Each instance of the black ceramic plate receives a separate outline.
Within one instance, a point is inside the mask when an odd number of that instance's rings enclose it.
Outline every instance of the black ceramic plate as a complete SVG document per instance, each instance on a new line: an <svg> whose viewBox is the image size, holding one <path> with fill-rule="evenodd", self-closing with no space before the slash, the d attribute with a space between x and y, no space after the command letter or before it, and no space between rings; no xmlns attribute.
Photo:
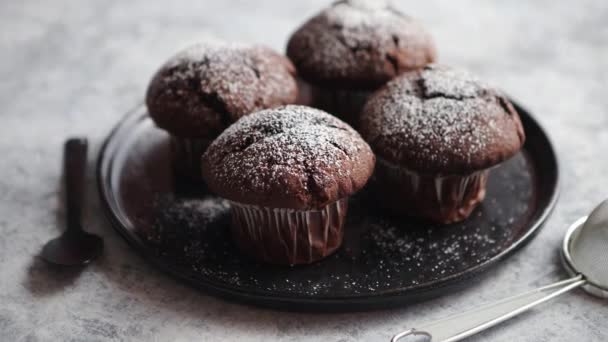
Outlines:
<svg viewBox="0 0 608 342"><path fill-rule="evenodd" d="M344 244L337 253L315 264L304 266L284 267L259 264L239 254L229 236L227 227L230 221L229 208L226 202L212 195L202 194L198 197L180 197L173 194L166 133L154 127L143 107L128 114L109 136L101 151L98 164L98 183L102 201L116 230L147 260L165 272L210 293L241 302L290 310L342 311L392 307L439 295L452 290L500 261L530 240L539 229L556 202L558 182L557 160L551 144L543 130L525 110L518 107L528 137L523 152L491 171L486 199L465 222L448 226L440 226L389 216L374 207L373 203L378 200L363 192L352 198L349 210Z"/></svg>

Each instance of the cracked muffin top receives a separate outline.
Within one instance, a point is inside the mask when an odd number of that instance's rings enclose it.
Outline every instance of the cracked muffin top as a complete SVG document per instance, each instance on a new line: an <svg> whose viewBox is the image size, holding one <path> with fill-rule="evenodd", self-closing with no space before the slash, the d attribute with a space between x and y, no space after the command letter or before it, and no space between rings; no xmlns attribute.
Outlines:
<svg viewBox="0 0 608 342"><path fill-rule="evenodd" d="M507 98L495 89L486 85L465 71L437 65L430 65L420 70L406 73L391 81L373 95L364 107L361 119L361 134L373 148L378 157L399 166L415 171L439 174L463 174L491 167L513 156L523 145L525 138L524 131L518 114Z"/></svg>
<svg viewBox="0 0 608 342"><path fill-rule="evenodd" d="M296 66L299 76L313 84L333 87L368 90L377 88L400 73L420 68L436 60L436 52L433 41L427 32L418 22L395 9L385 1L344 0L335 2L329 7L310 19L291 36L287 48L287 54Z"/></svg>
<svg viewBox="0 0 608 342"><path fill-rule="evenodd" d="M254 111L296 102L297 88L294 76L295 70L290 61L285 57L264 46L256 45L240 45L217 42L210 42L189 47L173 57L160 68L151 81L146 94L146 103L151 117L159 127L166 130L173 135L188 138L200 138L213 139L231 124L241 117Z"/></svg>
<svg viewBox="0 0 608 342"><path fill-rule="evenodd" d="M308 210L321 209L329 204L354 193L364 186L374 170L375 157L367 143L347 124L320 110L300 105L289 105L257 112L242 118L223 132L210 146L202 157L203 175L210 189L225 198L239 203L269 207Z"/></svg>

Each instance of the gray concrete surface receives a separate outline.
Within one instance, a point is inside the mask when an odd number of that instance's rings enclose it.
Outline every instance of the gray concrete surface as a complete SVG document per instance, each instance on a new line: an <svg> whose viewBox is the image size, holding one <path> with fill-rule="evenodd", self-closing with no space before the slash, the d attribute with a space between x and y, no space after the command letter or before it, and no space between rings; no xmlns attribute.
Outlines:
<svg viewBox="0 0 608 342"><path fill-rule="evenodd" d="M400 329L564 277L557 259L557 248L568 225L608 195L608 97L606 93L608 67L608 3L601 1L398 1L399 7L427 24L437 40L442 62L464 66L497 84L534 112L553 138L560 157L563 187L559 204L544 230L530 245L467 290L397 310L350 314L302 314L273 312L224 302L182 285L149 267L114 233L102 215L90 172L86 227L104 236L107 248L103 257L81 273L53 272L34 258L43 243L60 232L62 209L58 198L62 140L75 133L90 136L95 150L116 121L141 99L152 72L179 48L212 35L232 40L264 42L282 51L289 33L327 1L117 1L22 0L0 2L0 341L384 341ZM470 340L475 341L608 341L606 303L577 291Z"/></svg>

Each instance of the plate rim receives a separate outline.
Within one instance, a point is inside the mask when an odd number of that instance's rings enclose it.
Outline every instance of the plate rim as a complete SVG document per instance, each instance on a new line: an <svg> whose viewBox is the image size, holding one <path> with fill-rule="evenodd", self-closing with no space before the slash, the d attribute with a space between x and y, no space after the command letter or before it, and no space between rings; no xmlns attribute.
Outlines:
<svg viewBox="0 0 608 342"><path fill-rule="evenodd" d="M403 306L408 303L421 301L438 294L442 289L451 288L456 289L468 287L466 280L480 277L489 269L502 261L529 243L546 222L554 209L560 194L561 174L559 168L559 161L551 138L545 129L531 113L509 97L520 116L524 124L532 127L541 135L539 139L544 140L548 151L545 157L554 167L554 179L547 202L532 214L527 232L498 254L468 269L441 279L432 281L419 288L398 288L371 294L354 294L350 296L338 296L308 297L285 294L272 295L241 290L236 286L227 284L223 286L216 282L201 275L196 277L191 271L181 271L183 267L174 268L168 261L153 254L142 241L134 237L118 218L114 208L116 201L111 191L109 193L104 180L104 162L107 158L108 147L120 129L130 120L139 120L146 116L141 114L144 104L140 103L124 115L114 126L104 140L98 152L95 171L98 194L105 215L109 220L112 226L140 256L160 271L201 290L228 300L260 306L289 311L356 311ZM111 165L114 159L110 157L108 170L112 170Z"/></svg>

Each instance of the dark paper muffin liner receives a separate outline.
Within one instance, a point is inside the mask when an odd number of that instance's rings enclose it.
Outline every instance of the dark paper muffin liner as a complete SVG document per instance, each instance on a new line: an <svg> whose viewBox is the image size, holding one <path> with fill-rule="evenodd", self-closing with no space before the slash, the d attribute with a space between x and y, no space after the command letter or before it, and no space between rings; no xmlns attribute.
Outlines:
<svg viewBox="0 0 608 342"><path fill-rule="evenodd" d="M348 206L348 198L343 198L319 210L300 210L265 207L232 202L232 232L234 239L241 251L261 261L276 264L284 264L288 265L312 263L334 253L340 246L343 239L343 228Z"/></svg>
<svg viewBox="0 0 608 342"><path fill-rule="evenodd" d="M373 91L358 90L336 89L324 88L311 84L299 79L298 84L300 90L299 103L321 109L343 120L353 127L358 127L359 120L359 116L365 104Z"/></svg>
<svg viewBox="0 0 608 342"><path fill-rule="evenodd" d="M177 192L198 192L205 188L205 183L202 177L201 164L201 158L203 154L212 141L207 139L181 138L182 137L171 136L170 140L171 156L175 187Z"/></svg>
<svg viewBox="0 0 608 342"><path fill-rule="evenodd" d="M394 213L415 217L445 224L458 222L467 218L480 202L485 198L486 186L489 170L482 170L463 175L424 174L395 165L378 157L373 181L377 190L386 200L382 201L382 205Z"/></svg>

